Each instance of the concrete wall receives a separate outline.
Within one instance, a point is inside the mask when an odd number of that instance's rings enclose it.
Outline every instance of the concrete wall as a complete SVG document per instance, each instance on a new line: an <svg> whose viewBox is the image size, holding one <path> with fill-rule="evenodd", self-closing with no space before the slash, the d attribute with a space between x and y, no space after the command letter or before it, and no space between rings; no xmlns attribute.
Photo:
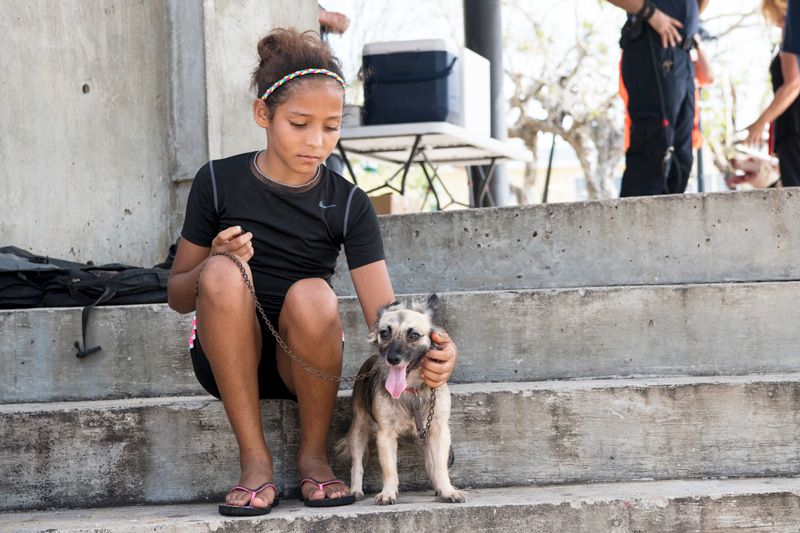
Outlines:
<svg viewBox="0 0 800 533"><path fill-rule="evenodd" d="M265 133L253 122L251 107L254 95L250 89L250 73L258 65L257 41L272 28L284 26L318 30L318 4L311 0L197 0L169 0L170 12L169 20L173 23L172 44L174 79L172 97L175 141L171 220L169 234L172 241L179 235L185 212L186 199L196 170L210 158L218 158L265 147ZM202 58L196 54L201 48L203 52ZM205 87L204 91L196 91L197 87ZM198 108L206 113L197 113Z"/></svg>
<svg viewBox="0 0 800 533"><path fill-rule="evenodd" d="M205 50L206 70L206 84L208 95L208 142L210 157L216 158L266 146L266 135L253 121L251 108L254 95L250 90L250 74L259 62L255 44L266 33L265 28L281 26L293 26L299 29L318 29L318 3L313 1L284 0L280 1L246 0L204 0L206 46Z"/></svg>
<svg viewBox="0 0 800 533"><path fill-rule="evenodd" d="M167 132L164 119L167 109L166 20L161 2L59 2L40 0L4 2L0 26L3 77L0 83L0 190L3 216L0 220L1 241L54 256L100 261L151 261L163 253L169 237L164 233L169 217L169 184L166 161Z"/></svg>
<svg viewBox="0 0 800 533"><path fill-rule="evenodd" d="M169 0L137 1L117 0L73 2L12 0L4 2L0 26L0 68L3 72L0 85L0 245L12 244L38 253L84 261L128 263L150 265L162 260L169 244L177 235L190 179L205 159L258 147L264 139L250 118L249 74L257 59L255 47L258 37L279 24L315 29L317 3L311 0L231 1Z"/></svg>
<svg viewBox="0 0 800 533"><path fill-rule="evenodd" d="M172 183L170 190L170 208L171 218L167 235L172 242L180 230L190 185L199 165L208 159L207 100L205 77L204 49L205 45L203 3L199 0L167 0L167 17L169 38L170 94L169 130L170 136L168 145L169 171Z"/></svg>

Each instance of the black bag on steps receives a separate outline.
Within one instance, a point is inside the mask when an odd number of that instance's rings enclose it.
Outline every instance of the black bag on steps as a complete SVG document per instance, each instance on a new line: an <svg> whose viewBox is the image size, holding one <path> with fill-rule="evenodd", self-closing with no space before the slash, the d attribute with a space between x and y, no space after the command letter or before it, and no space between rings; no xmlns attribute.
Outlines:
<svg viewBox="0 0 800 533"><path fill-rule="evenodd" d="M162 303L167 302L167 280L171 264L163 263L156 268L142 268L113 263L98 266L39 256L15 247L0 247L0 309L13 309L39 307L83 307L82 320L83 348L77 340L74 345L80 358L101 350L100 346L88 348L86 344L86 330L91 310L97 305L112 305Z"/></svg>

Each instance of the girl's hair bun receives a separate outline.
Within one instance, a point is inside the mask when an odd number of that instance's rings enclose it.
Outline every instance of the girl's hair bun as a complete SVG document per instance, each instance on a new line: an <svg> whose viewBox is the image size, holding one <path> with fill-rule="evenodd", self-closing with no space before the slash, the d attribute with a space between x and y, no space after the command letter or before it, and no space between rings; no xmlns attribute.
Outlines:
<svg viewBox="0 0 800 533"><path fill-rule="evenodd" d="M293 28L276 28L258 42L259 65L253 72L251 78L251 88L255 90L257 98L261 97L268 88L283 77L296 71L313 68L325 69L334 72L343 78L341 63L328 46L320 40L319 35L313 31L300 32ZM286 100L296 82L288 82L276 89L266 101L271 117L279 104Z"/></svg>

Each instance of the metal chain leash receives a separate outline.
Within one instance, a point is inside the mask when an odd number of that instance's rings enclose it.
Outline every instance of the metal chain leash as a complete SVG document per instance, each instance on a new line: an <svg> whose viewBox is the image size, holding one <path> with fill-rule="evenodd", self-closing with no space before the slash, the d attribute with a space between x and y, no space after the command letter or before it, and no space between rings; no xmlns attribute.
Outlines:
<svg viewBox="0 0 800 533"><path fill-rule="evenodd" d="M293 352L279 334L268 318L263 308L257 298L251 281L241 261L235 256L227 252L214 252L209 257L218 256L222 256L226 257L235 263L239 270L250 294L255 304L257 310L267 327L274 337L276 341L292 360L304 370L314 376L324 380L337 383L352 384L359 380L366 379L376 373L378 369L377 365L367 372L361 373L351 377L344 377L332 375L313 367Z"/></svg>
<svg viewBox="0 0 800 533"><path fill-rule="evenodd" d="M431 389L431 395L430 406L425 427L422 427L421 415L420 411L422 400L417 390L413 392L412 403L413 411L417 432L417 437L419 441L424 443L429 435L429 431L434 415L434 409L436 401L436 389Z"/></svg>
<svg viewBox="0 0 800 533"><path fill-rule="evenodd" d="M214 252L208 257L223 256L234 262L241 274L258 312L277 342L292 360L308 373L324 380L337 383L353 384L357 381L369 378L377 372L379 366L375 365L370 371L357 374L351 377L335 376L324 372L310 365L291 350L288 345L281 337L270 321L257 298L251 281L241 261L233 254L226 252ZM434 415L434 409L436 401L436 389L431 388L431 402L426 422L425 429L420 428L421 424L418 418L421 399L418 394L415 394L412 403L417 424L417 436L422 443L426 441ZM195 293L199 294L199 273Z"/></svg>

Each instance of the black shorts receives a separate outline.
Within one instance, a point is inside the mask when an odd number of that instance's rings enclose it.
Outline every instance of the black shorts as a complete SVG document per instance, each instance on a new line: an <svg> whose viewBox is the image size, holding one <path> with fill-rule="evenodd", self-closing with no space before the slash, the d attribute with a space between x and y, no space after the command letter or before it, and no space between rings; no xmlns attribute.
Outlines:
<svg viewBox="0 0 800 533"><path fill-rule="evenodd" d="M264 323L260 316L257 316L260 327L262 340L261 358L258 369L259 398L264 399L285 399L296 400L296 396L291 393L279 375L276 357L276 340ZM220 395L210 364L202 348L199 337L193 327L190 351L194 372L201 386L210 394L219 399ZM267 314L270 321L277 331L279 327L279 314Z"/></svg>

